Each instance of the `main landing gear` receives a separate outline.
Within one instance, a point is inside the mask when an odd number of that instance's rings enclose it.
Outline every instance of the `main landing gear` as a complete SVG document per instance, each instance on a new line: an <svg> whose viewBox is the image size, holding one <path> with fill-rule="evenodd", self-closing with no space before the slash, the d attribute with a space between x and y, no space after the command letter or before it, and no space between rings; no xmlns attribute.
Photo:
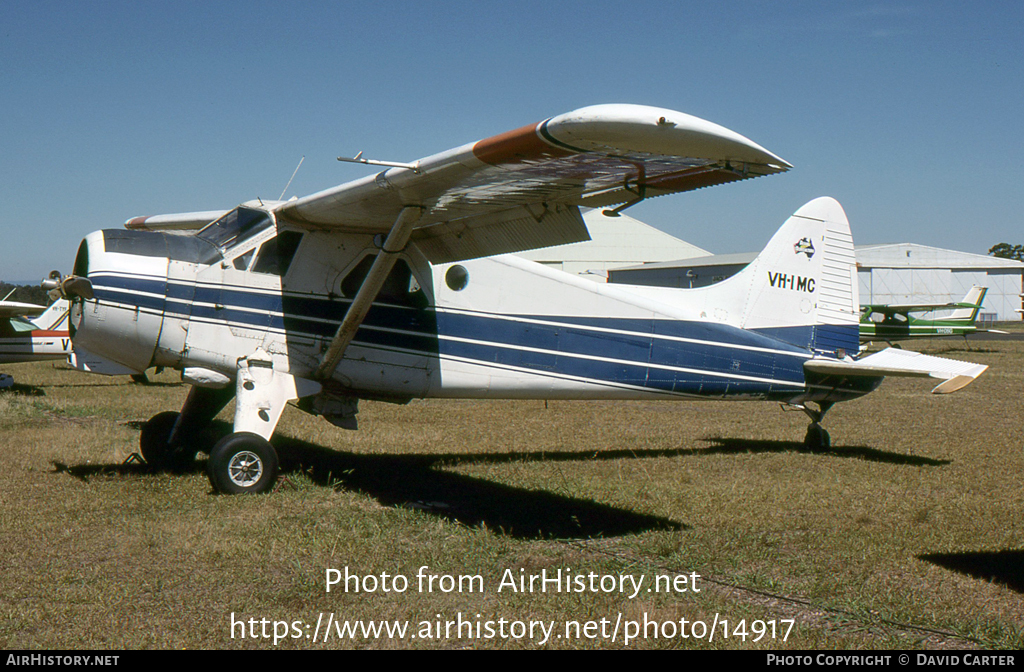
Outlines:
<svg viewBox="0 0 1024 672"><path fill-rule="evenodd" d="M288 401L317 394L323 389L319 383L274 370L267 354L259 351L239 362L235 383L215 388L194 383L180 413L168 412L158 414L144 425L140 438L141 451L145 461L158 469L177 471L191 469L198 451L209 453L206 470L211 484L216 491L228 494L263 493L273 489L279 470L279 458L269 440ZM236 401L233 433L214 442L207 434L213 420L234 397ZM216 380L217 376L193 370L192 376L205 382Z"/></svg>
<svg viewBox="0 0 1024 672"><path fill-rule="evenodd" d="M147 463L157 470L179 473L194 468L197 452L209 453L206 469L211 485L219 492L231 494L268 492L275 484L279 469L279 461L275 449L267 440L258 434L245 431L229 434L215 443L206 435L208 426L234 395L234 389L229 387L221 390L193 387L180 413L171 411L160 413L154 416L143 426L140 436L140 452Z"/></svg>

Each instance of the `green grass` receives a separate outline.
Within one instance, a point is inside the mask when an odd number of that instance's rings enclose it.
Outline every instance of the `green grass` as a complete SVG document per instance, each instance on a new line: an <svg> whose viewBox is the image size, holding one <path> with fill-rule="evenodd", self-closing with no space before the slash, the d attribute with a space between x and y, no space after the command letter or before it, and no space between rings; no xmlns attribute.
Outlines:
<svg viewBox="0 0 1024 672"><path fill-rule="evenodd" d="M873 395L834 407L825 420L835 449L821 455L801 450L806 417L759 402L518 402L415 401L406 406L363 402L358 432L345 432L290 407L274 440L287 470L278 491L265 497L214 496L199 462L191 474L161 474L123 461L137 450L138 424L159 411L179 408L187 392L168 371L148 386L77 373L49 363L4 366L19 384L0 398L0 646L7 648L271 648L272 640L231 637L230 616L315 624L320 612L347 619L402 619L413 623L469 617L556 621L624 619L739 621L795 619L788 640L638 638L630 648L1021 648L1024 644L1024 460L1020 440L1024 342L918 342L912 348L991 365L985 376L955 395L933 396L926 380L888 380ZM574 573L642 577L700 573L701 593L642 593L634 599L614 593L498 593L502 575L571 569ZM277 648L535 648L537 638L362 638L314 642L305 638L281 640ZM406 593L325 591L325 571L346 568L361 575L401 574L412 582ZM420 592L414 582L423 565L436 575L480 575L486 589L472 593ZM548 648L616 648L624 646L620 638L551 639Z"/></svg>

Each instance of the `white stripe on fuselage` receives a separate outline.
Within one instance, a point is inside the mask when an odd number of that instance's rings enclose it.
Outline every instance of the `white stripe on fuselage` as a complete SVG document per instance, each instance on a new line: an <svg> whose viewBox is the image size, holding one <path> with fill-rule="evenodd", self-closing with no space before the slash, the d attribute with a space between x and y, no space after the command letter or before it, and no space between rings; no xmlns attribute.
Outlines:
<svg viewBox="0 0 1024 672"><path fill-rule="evenodd" d="M649 361L612 358L560 350L550 350L506 342L475 339L458 336L363 324L360 329L411 336L435 336L440 340L504 349L607 363L646 367L671 372L711 376L722 379L803 388L802 382L654 363ZM691 344L803 359L813 358L810 353L620 329L560 321L558 316L528 317L459 309L434 307L434 311L441 314L462 315L533 325L576 329L588 332ZM187 303L213 308L220 305L231 310L259 316L285 317L285 313L236 305L194 301L190 302L160 294L112 287L113 291L122 291L167 301ZM566 380L586 381L608 387L609 381L541 371L442 354L441 358L470 363L479 366L562 378ZM270 297L287 295L300 299L331 300L325 295L269 291L244 286L209 283L191 283L192 288L221 289ZM178 316L202 323L286 335L286 330L263 325L256 327L249 323L232 320L213 320L167 310L167 314ZM152 275L104 271L92 273L93 278L106 277L165 282L167 278ZM401 352L406 354L440 356L436 353L384 346L356 341L352 345L370 350ZM106 300L111 305L156 315L163 313L127 303ZM323 324L337 324L339 320L296 314L297 318ZM637 387L626 384L616 384L612 386L649 391L657 388ZM376 303L382 306L404 309L409 307L392 304ZM186 288L191 284L177 280L173 283ZM300 332L309 337L318 338L322 336ZM609 319L638 319L634 318L617 318L603 315Z"/></svg>

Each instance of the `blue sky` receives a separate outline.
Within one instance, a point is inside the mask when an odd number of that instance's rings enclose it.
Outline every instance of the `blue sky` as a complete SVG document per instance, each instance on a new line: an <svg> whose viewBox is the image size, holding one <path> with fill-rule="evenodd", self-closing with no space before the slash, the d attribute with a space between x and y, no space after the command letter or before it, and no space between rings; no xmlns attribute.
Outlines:
<svg viewBox="0 0 1024 672"><path fill-rule="evenodd" d="M302 196L362 176L370 170L335 161L343 153L407 162L585 105L627 101L676 109L717 122L754 140L795 165L787 174L644 202L629 214L715 253L758 250L788 215L814 196L834 196L845 206L857 243L912 242L984 254L995 242L1024 243L1024 4L1017 2L902 2L879 4L831 2L446 2L55 2L0 1L0 219L6 243L0 249L0 279L37 280L51 269L69 270L80 238L94 229L119 227L132 216L230 207L254 197L277 198L302 155L307 157L286 195Z"/></svg>

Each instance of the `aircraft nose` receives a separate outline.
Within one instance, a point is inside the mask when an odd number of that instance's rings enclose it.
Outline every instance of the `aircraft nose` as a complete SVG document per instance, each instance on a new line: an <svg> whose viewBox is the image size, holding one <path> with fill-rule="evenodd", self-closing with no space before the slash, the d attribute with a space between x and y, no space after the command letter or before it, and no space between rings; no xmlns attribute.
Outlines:
<svg viewBox="0 0 1024 672"><path fill-rule="evenodd" d="M133 271L150 257L132 254L132 249L112 249L107 237L121 232L104 230L90 233L79 246L72 273L66 277L52 280L55 289L71 302L69 326L75 357L72 363L76 368L111 375L141 372L150 366L162 319L159 309L163 299L155 299L150 292L140 290L149 288Z"/></svg>

